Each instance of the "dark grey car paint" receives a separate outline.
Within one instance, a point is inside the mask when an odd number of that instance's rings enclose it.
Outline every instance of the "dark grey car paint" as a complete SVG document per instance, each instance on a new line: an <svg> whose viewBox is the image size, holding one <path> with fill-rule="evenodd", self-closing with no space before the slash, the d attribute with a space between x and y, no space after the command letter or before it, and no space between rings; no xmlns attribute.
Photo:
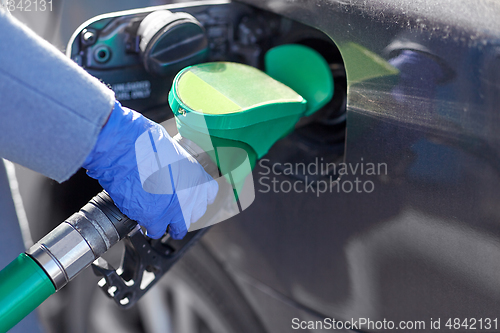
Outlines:
<svg viewBox="0 0 500 333"><path fill-rule="evenodd" d="M440 318L442 329L448 318L496 318L500 312L500 265L499 152L500 120L498 111L500 62L500 5L494 1L289 1L247 0L249 4L280 14L321 30L336 43L344 57L348 82L345 163L387 163L387 176L351 175L341 177L340 181L372 180L376 189L371 193L326 193L318 196L314 193L263 193L268 188L259 184L267 169L262 167L255 168L256 198L251 207L231 220L215 226L205 240L238 280L271 332L290 332L293 317L309 320L327 316L346 320L364 317L373 320L424 320L428 332L430 320ZM359 80L359 68L397 56L404 49L434 59L444 73L439 82L423 95L409 84L396 99L393 90L400 82L391 75ZM346 58L354 44L374 61L364 64L357 58ZM267 166L279 161L279 144L269 153ZM296 178L279 175L276 180L294 182Z"/></svg>

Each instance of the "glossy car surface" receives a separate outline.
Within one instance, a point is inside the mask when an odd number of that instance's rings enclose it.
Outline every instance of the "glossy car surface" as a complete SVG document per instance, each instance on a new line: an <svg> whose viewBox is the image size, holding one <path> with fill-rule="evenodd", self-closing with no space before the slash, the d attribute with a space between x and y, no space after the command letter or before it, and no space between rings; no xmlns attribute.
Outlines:
<svg viewBox="0 0 500 333"><path fill-rule="evenodd" d="M496 318L499 311L500 251L499 238L499 120L498 115L500 62L498 4L493 1L468 2L462 1L289 1L257 0L245 2L313 27L328 35L339 48L346 68L348 86L345 161L352 164L385 163L388 171L373 175L350 174L341 177L339 181L372 180L376 189L371 193L344 193L288 193L263 193L268 187L257 185L256 201L248 210L231 221L218 226L206 237L215 253L225 262L245 290L271 332L290 332L293 317L309 320L324 316L347 320L354 318L369 318L373 320L424 320L429 331L430 320L441 318L442 329L449 318ZM287 148L290 159L301 138L297 135L288 138L269 153L267 165L286 162L279 147ZM262 166L254 171L254 178L259 181L268 170ZM400 73L392 76L385 67L388 60ZM276 175L279 181L295 181L292 176ZM321 152L317 156L327 158L328 152Z"/></svg>

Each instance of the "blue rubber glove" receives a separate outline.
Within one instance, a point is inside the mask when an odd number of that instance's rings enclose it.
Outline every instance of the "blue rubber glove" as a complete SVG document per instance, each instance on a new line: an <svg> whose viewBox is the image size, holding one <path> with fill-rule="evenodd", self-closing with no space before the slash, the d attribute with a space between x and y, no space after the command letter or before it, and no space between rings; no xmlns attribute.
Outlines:
<svg viewBox="0 0 500 333"><path fill-rule="evenodd" d="M96 145L83 164L89 176L98 180L101 185L109 194L119 209L130 218L146 228L148 237L159 238L166 232L166 226L170 225L169 233L175 240L184 237L191 223L196 222L205 212L208 204L213 202L218 190L218 184L204 170L199 163L171 138L162 126L145 118L141 114L123 107L117 101L109 119L99 135Z"/></svg>

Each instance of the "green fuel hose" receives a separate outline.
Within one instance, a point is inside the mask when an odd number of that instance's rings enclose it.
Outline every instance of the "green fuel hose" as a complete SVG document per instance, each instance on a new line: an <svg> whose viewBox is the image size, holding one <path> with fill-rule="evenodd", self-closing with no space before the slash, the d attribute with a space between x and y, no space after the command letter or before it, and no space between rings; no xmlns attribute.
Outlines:
<svg viewBox="0 0 500 333"><path fill-rule="evenodd" d="M106 192L102 192L95 197L78 212L72 215L24 253L20 255L0 272L0 333L5 333L54 293L64 287L68 282L116 243L126 236L137 224L119 212Z"/></svg>
<svg viewBox="0 0 500 333"><path fill-rule="evenodd" d="M5 333L55 292L55 288L50 279L41 267L25 253L21 254L0 272L0 333Z"/></svg>

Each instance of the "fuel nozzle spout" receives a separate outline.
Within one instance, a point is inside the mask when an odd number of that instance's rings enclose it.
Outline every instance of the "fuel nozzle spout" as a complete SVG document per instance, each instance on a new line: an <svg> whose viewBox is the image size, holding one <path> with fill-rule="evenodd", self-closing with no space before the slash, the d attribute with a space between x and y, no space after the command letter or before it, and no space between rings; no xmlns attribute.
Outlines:
<svg viewBox="0 0 500 333"><path fill-rule="evenodd" d="M266 73L247 65L229 62L217 62L198 64L181 70L174 79L169 96L169 102L176 119L177 128L181 135L193 141L208 152L212 152L212 159L224 174L230 174L238 192L251 168L240 168L243 159L227 147L237 147L244 150L253 169L257 159L262 158L277 141L292 132L301 117L310 116L330 101L333 95L333 76L325 59L313 49L300 45L289 44L276 47L266 53Z"/></svg>

